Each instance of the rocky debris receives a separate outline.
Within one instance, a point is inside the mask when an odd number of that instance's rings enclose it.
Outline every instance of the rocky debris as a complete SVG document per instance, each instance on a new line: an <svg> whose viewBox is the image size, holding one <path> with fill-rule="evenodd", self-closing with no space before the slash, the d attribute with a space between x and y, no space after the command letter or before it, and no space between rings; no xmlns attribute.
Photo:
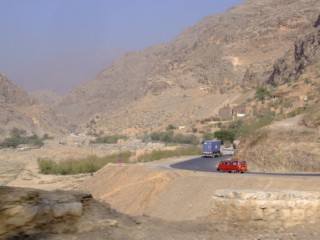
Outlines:
<svg viewBox="0 0 320 240"><path fill-rule="evenodd" d="M5 239L14 236L18 236L22 234L27 235L31 235L41 233L74 233L89 232L98 229L117 226L117 221L106 216L102 218L98 215L93 213L102 209L105 214L109 208L104 207L99 203L93 200L91 194L76 192L56 191L52 192L30 189L4 187L0 187L0 239Z"/></svg>
<svg viewBox="0 0 320 240"><path fill-rule="evenodd" d="M229 222L237 222L242 225L273 229L293 226L304 223L315 223L320 221L320 191L272 191L250 190L234 190L224 189L222 190L216 190L214 195L212 198L212 214L219 219Z"/></svg>

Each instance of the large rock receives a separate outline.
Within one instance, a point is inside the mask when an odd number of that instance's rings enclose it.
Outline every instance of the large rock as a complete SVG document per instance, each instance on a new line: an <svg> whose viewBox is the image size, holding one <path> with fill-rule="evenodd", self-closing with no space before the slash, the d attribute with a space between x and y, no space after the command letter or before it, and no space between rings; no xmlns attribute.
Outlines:
<svg viewBox="0 0 320 240"><path fill-rule="evenodd" d="M272 228L285 227L289 227L303 223L315 223L320 220L320 192L316 191L271 191L249 190L217 190L212 198L212 214L218 219L230 222L234 222L247 225L254 227Z"/></svg>
<svg viewBox="0 0 320 240"><path fill-rule="evenodd" d="M101 207L99 203L93 200L91 195L86 193L59 191L49 192L31 189L0 187L0 239L5 239L11 236L17 236L23 234L52 233L68 233L87 232L102 228L109 226L117 226L117 220L109 219L104 215L105 219L99 217L94 213L101 211L105 213L108 209Z"/></svg>

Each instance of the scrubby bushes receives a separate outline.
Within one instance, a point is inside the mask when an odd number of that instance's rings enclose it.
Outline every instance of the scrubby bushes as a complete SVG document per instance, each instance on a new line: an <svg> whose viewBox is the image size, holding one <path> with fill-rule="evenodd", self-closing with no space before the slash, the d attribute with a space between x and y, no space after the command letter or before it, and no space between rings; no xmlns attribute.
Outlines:
<svg viewBox="0 0 320 240"><path fill-rule="evenodd" d="M95 172L100 169L104 166L109 163L116 163L120 158L122 162L128 162L129 158L130 158L131 154L130 152L124 152L122 153L116 154L100 157L94 155L83 158L77 159L72 158L60 161L56 161L51 159L43 158L38 158L38 163L41 173L46 174L54 174L67 175L71 174L90 173Z"/></svg>
<svg viewBox="0 0 320 240"><path fill-rule="evenodd" d="M68 159L60 161L56 161L52 159L43 158L39 158L38 161L39 168L41 173L46 174L67 175L85 173L92 173L97 171L109 163L117 163L120 158L122 163L128 163L132 153L128 152L123 152L123 153L108 155L109 156L99 157L94 155L83 158L77 159ZM145 162L157 160L170 157L188 156L201 154L201 148L194 146L189 147L182 147L175 150L155 150L149 153L144 154L139 156L137 160L139 162Z"/></svg>
<svg viewBox="0 0 320 240"><path fill-rule="evenodd" d="M232 121L231 123L225 124L221 126L221 130L217 131L213 134L215 138L217 138L220 140L224 141L226 140L232 142L236 139L240 138L241 137L247 137L252 135L256 133L257 130L263 127L271 124L273 120L273 117L262 117L257 119L245 120L246 121L240 120Z"/></svg>
<svg viewBox="0 0 320 240"><path fill-rule="evenodd" d="M49 135L47 134L46 134L41 138L40 138L35 134L34 134L31 136L26 136L26 131L21 129L13 128L10 133L10 137L6 138L1 142L0 143L0 148L17 148L18 146L22 144L27 144L36 147L42 147L44 144L44 140L50 139Z"/></svg>
<svg viewBox="0 0 320 240"><path fill-rule="evenodd" d="M225 130L222 130L214 132L214 137L222 141L223 142L230 141L231 143L235 140L236 134L237 133L233 130L229 130L223 129Z"/></svg>
<svg viewBox="0 0 320 240"><path fill-rule="evenodd" d="M266 99L270 96L270 93L268 89L264 87L258 87L256 90L255 96L261 101L265 100Z"/></svg>
<svg viewBox="0 0 320 240"><path fill-rule="evenodd" d="M168 132L154 132L149 135L149 139L152 141L157 141L166 143L187 144L192 144L194 145L199 144L199 140L195 135L191 134L175 134L171 131L166 131ZM146 136L142 139L148 139Z"/></svg>
<svg viewBox="0 0 320 240"><path fill-rule="evenodd" d="M199 155L203 152L202 151L199 147L195 146L190 146L192 147L183 147L173 150L155 150L149 153L146 153L138 157L138 162L145 162L158 160L171 157L188 156L195 155Z"/></svg>
<svg viewBox="0 0 320 240"><path fill-rule="evenodd" d="M99 143L110 144L117 143L119 139L127 139L127 137L123 135L105 135L101 136L97 136L95 140L91 141L93 143Z"/></svg>

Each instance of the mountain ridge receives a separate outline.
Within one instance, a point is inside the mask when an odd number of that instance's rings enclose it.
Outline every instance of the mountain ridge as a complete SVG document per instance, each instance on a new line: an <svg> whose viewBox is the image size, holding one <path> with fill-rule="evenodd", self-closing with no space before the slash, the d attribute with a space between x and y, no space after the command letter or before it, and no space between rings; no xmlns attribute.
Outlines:
<svg viewBox="0 0 320 240"><path fill-rule="evenodd" d="M148 99L155 99L162 95L166 96L169 103L177 92L196 98L199 87L206 90L208 95L218 95L232 93L240 93L266 83L273 70L274 62L283 56L297 37L305 35L312 30L315 18L319 14L316 6L320 6L319 1L311 0L253 1L249 0L229 10L224 14L208 16L197 24L187 29L171 42L167 44L155 46L141 51L127 53L124 57L115 61L107 68L103 70L93 79L87 82L70 92L62 101L56 110L61 113L67 113L70 120L76 124L86 124L94 115L99 115L104 119L111 115L122 115L122 119L129 117L124 112L130 112L127 108L144 108L137 106ZM145 117L144 111L148 111L148 108L136 113L129 116ZM148 120L152 122L157 118L160 112L155 112ZM123 123L116 121L108 121L108 127L112 124L119 126ZM191 103L190 107L193 112L201 105ZM207 115L202 117L207 117L217 110L213 109ZM164 119L166 125L171 119ZM101 125L101 129L108 129ZM197 120L195 116L191 121Z"/></svg>

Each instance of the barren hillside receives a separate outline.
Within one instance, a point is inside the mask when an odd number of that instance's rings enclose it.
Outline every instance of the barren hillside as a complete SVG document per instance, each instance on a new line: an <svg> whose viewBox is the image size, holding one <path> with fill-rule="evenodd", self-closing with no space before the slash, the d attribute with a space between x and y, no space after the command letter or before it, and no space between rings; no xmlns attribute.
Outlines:
<svg viewBox="0 0 320 240"><path fill-rule="evenodd" d="M226 105L223 97L219 98L222 93L244 93L244 89L253 88L262 83L267 81L273 70L273 64L279 58L290 48L296 39L312 31L314 23L319 13L320 2L316 0L289 0L273 1L265 0L253 1L249 0L244 3L230 10L224 14L209 16L194 26L181 33L178 37L168 44L152 47L141 51L129 53L100 72L97 77L73 90L61 103L58 109L60 113L67 113L69 118L75 123L86 123L97 114L103 119L97 128L107 131L111 128L119 130L130 119L130 127L137 128L150 129L149 125L158 126L165 125L174 121L179 125L189 124L198 118L212 116L218 110L216 106L210 106L214 97L219 99L219 107ZM206 113L198 116L197 109L205 107ZM149 106L159 102L163 102L153 108ZM181 101L185 102L186 108L179 105ZM166 106L175 107L174 113ZM167 114L165 118L158 120L159 116L163 117ZM186 114L190 120L185 119Z"/></svg>
<svg viewBox="0 0 320 240"><path fill-rule="evenodd" d="M0 140L8 136L11 129L16 128L26 130L27 134L36 134L40 136L46 133L52 135L68 133L67 123L57 116L52 108L40 105L36 100L20 89L16 86L3 75L1 73L0 78Z"/></svg>
<svg viewBox="0 0 320 240"><path fill-rule="evenodd" d="M320 61L320 16L315 22L313 31L297 40L286 54L275 63L273 72L268 81L278 92L274 94L273 98L264 101L265 106L271 106L280 111L273 124L260 130L255 134L246 138L243 138L237 154L253 162L255 170L266 171L298 171L320 172L320 134L319 130L320 122L319 112L320 102L320 75L319 71ZM304 113L295 117L287 119L276 119L285 115L285 113L294 115L300 111ZM294 106L300 102L300 105Z"/></svg>

